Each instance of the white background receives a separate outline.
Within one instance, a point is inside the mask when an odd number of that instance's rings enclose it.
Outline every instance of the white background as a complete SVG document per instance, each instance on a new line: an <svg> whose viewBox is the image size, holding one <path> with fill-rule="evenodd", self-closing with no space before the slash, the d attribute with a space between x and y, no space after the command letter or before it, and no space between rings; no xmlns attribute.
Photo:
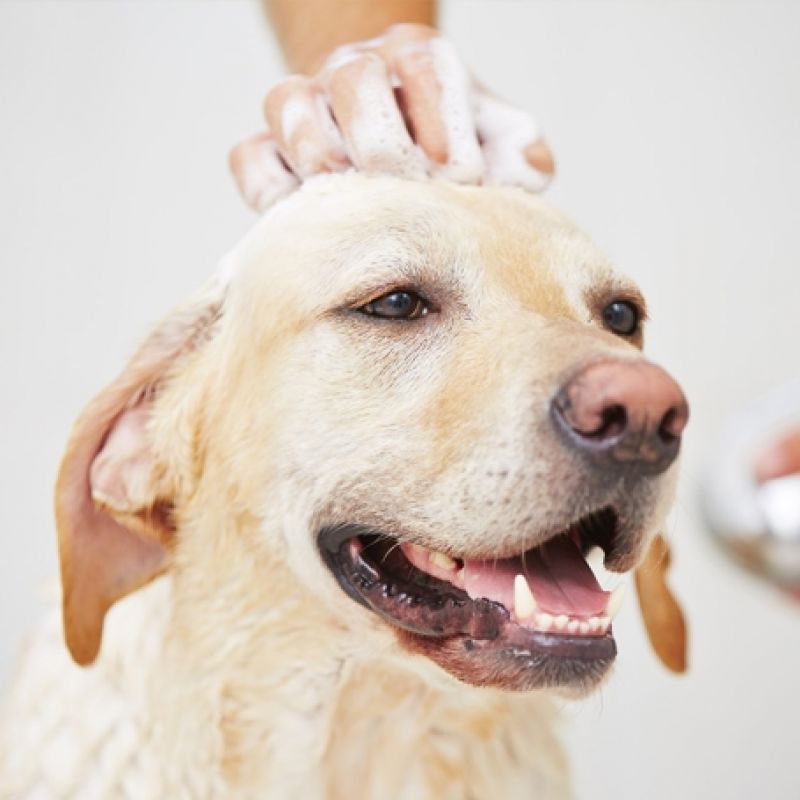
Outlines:
<svg viewBox="0 0 800 800"><path fill-rule="evenodd" d="M680 680L667 675L648 651L634 604L627 605L617 626L620 655L614 679L598 696L569 708L565 728L580 798L800 798L800 609L731 567L708 541L696 511L697 480L724 416L758 394L798 374L800 275L797 235L800 228L800 3L452 0L444 9L443 26L484 82L537 113L556 151L560 173L549 198L572 214L644 289L652 308L648 351L680 378L693 405L679 503L670 534L675 545L673 582L688 611L692 629L692 670ZM198 286L253 220L235 194L226 170L227 148L259 126L261 98L282 67L256 4L243 0L208 2L4 2L0 3L0 521L0 679L8 675L19 639L41 614L40 586L56 574L51 503L52 478L70 425L83 403L111 377L150 323Z"/></svg>

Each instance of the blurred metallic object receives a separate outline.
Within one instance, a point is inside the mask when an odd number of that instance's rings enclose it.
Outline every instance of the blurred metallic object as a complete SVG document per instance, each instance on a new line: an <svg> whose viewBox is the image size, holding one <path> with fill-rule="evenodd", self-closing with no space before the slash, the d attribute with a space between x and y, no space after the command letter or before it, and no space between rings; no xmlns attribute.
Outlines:
<svg viewBox="0 0 800 800"><path fill-rule="evenodd" d="M707 469L702 487L701 504L705 520L716 541L741 565L781 588L800 596L800 475L792 475L767 481L760 485L753 478L753 465L759 452L778 436L794 426L800 427L800 380L765 396L732 417L724 427L720 445Z"/></svg>

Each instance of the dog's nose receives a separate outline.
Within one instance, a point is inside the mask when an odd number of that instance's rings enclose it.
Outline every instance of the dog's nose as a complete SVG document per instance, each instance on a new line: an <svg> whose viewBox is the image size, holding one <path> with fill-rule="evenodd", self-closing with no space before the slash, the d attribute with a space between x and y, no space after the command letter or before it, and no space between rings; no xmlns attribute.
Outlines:
<svg viewBox="0 0 800 800"><path fill-rule="evenodd" d="M677 456L682 433L688 421L688 407L684 394L676 382L660 367L645 361L606 360L590 364L575 375L559 390L552 402L552 411L556 424L576 448L606 468L632 467L648 474L658 474L667 469Z"/></svg>

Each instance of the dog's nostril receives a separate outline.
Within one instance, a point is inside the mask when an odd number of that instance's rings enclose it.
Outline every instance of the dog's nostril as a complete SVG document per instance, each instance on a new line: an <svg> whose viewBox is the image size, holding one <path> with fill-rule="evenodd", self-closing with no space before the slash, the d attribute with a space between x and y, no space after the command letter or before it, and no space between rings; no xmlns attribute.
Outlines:
<svg viewBox="0 0 800 800"><path fill-rule="evenodd" d="M628 420L628 414L626 408L620 404L615 404L607 407L602 410L601 415L600 425L598 429L590 434L593 438L604 439L612 438L619 435L625 430Z"/></svg>
<svg viewBox="0 0 800 800"><path fill-rule="evenodd" d="M629 424L629 411L623 403L595 402L584 396L571 397L569 393L562 391L554 400L552 406L561 423L565 425L581 438L601 441L616 438L625 431Z"/></svg>
<svg viewBox="0 0 800 800"><path fill-rule="evenodd" d="M672 443L679 440L688 422L688 407L684 401L683 403L678 403L670 407L663 416L658 431L659 438L666 443Z"/></svg>
<svg viewBox="0 0 800 800"><path fill-rule="evenodd" d="M670 443L677 440L681 434L677 430L676 422L678 414L677 410L673 408L668 411L665 415L658 430L658 435L664 443Z"/></svg>

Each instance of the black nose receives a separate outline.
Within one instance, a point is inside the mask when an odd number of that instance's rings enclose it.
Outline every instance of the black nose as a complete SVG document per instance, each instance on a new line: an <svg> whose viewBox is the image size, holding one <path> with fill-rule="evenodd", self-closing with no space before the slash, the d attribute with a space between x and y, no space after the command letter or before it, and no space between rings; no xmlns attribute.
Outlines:
<svg viewBox="0 0 800 800"><path fill-rule="evenodd" d="M558 392L552 402L551 411L557 427L566 437L572 446L605 468L634 468L647 474L657 474L666 470L675 459L679 451L681 435L688 421L688 406L681 388L663 369L645 361L605 360L591 364L572 377Z"/></svg>

